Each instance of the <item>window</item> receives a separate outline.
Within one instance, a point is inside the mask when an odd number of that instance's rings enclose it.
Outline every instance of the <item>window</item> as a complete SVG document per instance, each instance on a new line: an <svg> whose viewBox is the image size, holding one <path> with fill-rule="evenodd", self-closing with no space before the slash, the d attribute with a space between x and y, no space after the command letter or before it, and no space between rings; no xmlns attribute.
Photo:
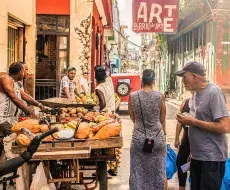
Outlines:
<svg viewBox="0 0 230 190"><path fill-rule="evenodd" d="M17 61L18 61L18 49L19 45L18 41L19 43L18 37L19 39L19 34L18 29L12 28L13 27L8 27L8 45L7 50L8 56L7 58L8 66L13 63Z"/></svg>
<svg viewBox="0 0 230 190"><path fill-rule="evenodd" d="M129 79L118 79L118 83L124 82L130 85L131 84L131 80Z"/></svg>
<svg viewBox="0 0 230 190"><path fill-rule="evenodd" d="M37 27L37 31L40 32L44 31L47 32L56 32L69 33L70 23L70 18L69 16L65 16L47 15L37 15L36 20Z"/></svg>

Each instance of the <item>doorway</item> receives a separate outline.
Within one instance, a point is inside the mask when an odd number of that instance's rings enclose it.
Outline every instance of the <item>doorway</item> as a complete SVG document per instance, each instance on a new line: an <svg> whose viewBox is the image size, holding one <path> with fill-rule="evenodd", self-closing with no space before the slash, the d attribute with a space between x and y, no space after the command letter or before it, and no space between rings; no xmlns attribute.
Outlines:
<svg viewBox="0 0 230 190"><path fill-rule="evenodd" d="M37 35L36 52L36 84L35 95L37 100L48 99L48 98L57 97L59 93L59 84L62 77L63 77L68 66L69 49L68 48L69 41L68 36L58 35Z"/></svg>

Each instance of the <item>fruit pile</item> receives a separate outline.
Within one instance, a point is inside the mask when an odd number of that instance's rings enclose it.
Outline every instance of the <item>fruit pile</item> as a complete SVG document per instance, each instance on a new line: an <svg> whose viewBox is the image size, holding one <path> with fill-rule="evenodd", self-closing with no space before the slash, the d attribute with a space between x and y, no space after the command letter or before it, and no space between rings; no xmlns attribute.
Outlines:
<svg viewBox="0 0 230 190"><path fill-rule="evenodd" d="M88 110L83 107L74 108L70 107L68 108L62 108L60 109L60 113L58 117L58 120L61 121L68 120L66 121L70 120L71 116L73 118L82 118L87 112L88 114Z"/></svg>
<svg viewBox="0 0 230 190"><path fill-rule="evenodd" d="M32 141L26 135L22 134L21 129L25 128L31 131L35 135L46 132L51 128L56 127L58 128L59 132L45 138L44 141L49 141L60 138L59 133L65 130L72 130L75 134L74 138L81 139L104 139L112 137L120 136L121 127L121 123L117 120L116 115L96 112L88 112L83 116L87 121L80 122L79 118L72 118L67 122L63 124L57 124L49 126L45 124L39 124L39 121L34 119L28 119L15 124L11 129L13 133L19 134L16 140L17 144L27 145ZM75 114L71 109L70 114ZM66 112L65 108L62 114Z"/></svg>
<svg viewBox="0 0 230 190"><path fill-rule="evenodd" d="M88 104L97 105L98 103L98 98L95 93L91 93L93 94L88 94L86 95L82 94L76 95L76 97L74 101L73 102L73 103L82 104Z"/></svg>
<svg viewBox="0 0 230 190"><path fill-rule="evenodd" d="M115 119L116 115L114 114L109 114L102 112L89 112L85 114L83 118L89 121L94 122L100 122L110 119Z"/></svg>

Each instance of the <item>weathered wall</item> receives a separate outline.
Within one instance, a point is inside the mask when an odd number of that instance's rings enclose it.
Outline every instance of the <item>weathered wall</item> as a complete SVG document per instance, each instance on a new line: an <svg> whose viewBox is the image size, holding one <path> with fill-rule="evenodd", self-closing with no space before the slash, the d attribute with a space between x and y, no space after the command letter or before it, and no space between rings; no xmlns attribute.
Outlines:
<svg viewBox="0 0 230 190"><path fill-rule="evenodd" d="M7 70L7 18L7 5L6 0L1 0L0 13L0 45L0 72L6 72Z"/></svg>
<svg viewBox="0 0 230 190"><path fill-rule="evenodd" d="M0 72L6 72L8 69L7 60L7 56L8 28L8 15L9 15L26 25L25 30L25 55L22 56L20 50L19 55L20 60L23 60L23 56L24 56L25 60L25 61L28 65L30 74L34 75L35 71L35 39L36 41L35 33L36 35L35 28L35 0L25 0L21 1L15 0L1 0L0 13L0 68Z"/></svg>
<svg viewBox="0 0 230 190"><path fill-rule="evenodd" d="M91 45L92 19L93 3L85 0L71 0L70 21L70 66L72 66L76 67L77 71L77 75L76 80L78 83L79 78L82 73L82 68L90 72L91 66Z"/></svg>
<svg viewBox="0 0 230 190"><path fill-rule="evenodd" d="M34 23L34 19L32 15L35 13L35 1L33 0L25 0L21 1L17 0L7 0L7 11L16 18L24 22L29 25L32 25ZM1 5L2 3L2 1L6 1L5 0L1 0Z"/></svg>

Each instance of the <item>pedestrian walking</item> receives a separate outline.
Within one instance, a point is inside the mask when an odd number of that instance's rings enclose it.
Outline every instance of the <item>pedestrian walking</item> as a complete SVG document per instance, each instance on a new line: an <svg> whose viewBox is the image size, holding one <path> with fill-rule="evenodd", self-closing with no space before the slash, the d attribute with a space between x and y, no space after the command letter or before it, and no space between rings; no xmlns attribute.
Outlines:
<svg viewBox="0 0 230 190"><path fill-rule="evenodd" d="M162 93L153 90L154 84L155 75L154 71L150 69L143 70L142 79L142 89L138 91L131 94L129 98L129 112L131 120L134 122L134 128L130 150L130 190L141 190L145 189L152 190L163 190L166 176L165 167L166 148L165 127L166 108L164 95Z"/></svg>
<svg viewBox="0 0 230 190"><path fill-rule="evenodd" d="M184 78L182 80L187 90L195 92L190 111L190 115L177 114L177 120L183 125L189 125L189 137L191 156L191 166L190 170L191 180L191 190L217 190L221 188L222 179L225 172L225 164L228 154L228 145L225 133L230 133L230 123L229 114L227 109L225 96L219 87L207 81L205 75L205 70L203 65L197 62L190 62L184 66L182 70L175 72L176 75Z"/></svg>
<svg viewBox="0 0 230 190"><path fill-rule="evenodd" d="M179 190L185 190L187 177L187 172L184 173L181 168L182 165L186 164L190 154L190 146L188 136L188 126L183 125L179 122L177 122L175 138L175 140L174 144L175 148L179 149L176 162L178 172L179 186ZM193 94L194 94L192 91L192 97L188 99L187 99L181 104L180 111L182 114L189 113L192 102ZM183 135L181 141L180 140L180 135L182 131L183 128Z"/></svg>

